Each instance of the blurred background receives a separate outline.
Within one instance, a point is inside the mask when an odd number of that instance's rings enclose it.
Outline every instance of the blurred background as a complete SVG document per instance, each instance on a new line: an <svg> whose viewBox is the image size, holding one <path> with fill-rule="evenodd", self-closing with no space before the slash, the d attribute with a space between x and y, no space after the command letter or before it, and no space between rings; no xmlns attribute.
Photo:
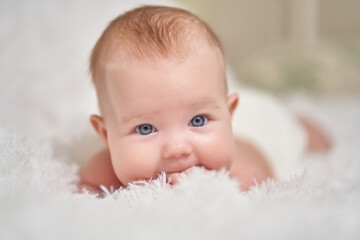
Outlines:
<svg viewBox="0 0 360 240"><path fill-rule="evenodd" d="M275 93L286 93L301 90L318 95L359 95L360 88L360 0L354 0L230 0L226 1L216 0L178 0L186 5L208 23L219 36L223 44L228 62L242 83L271 91Z"/></svg>
<svg viewBox="0 0 360 240"><path fill-rule="evenodd" d="M97 111L97 103L88 70L89 55L96 41L110 20L127 10L146 4L170 5L184 7L198 15L210 25L218 35L223 44L227 60L240 83L260 89L280 97L299 90L307 95L326 96L360 95L360 0L229 0L225 1L215 0L102 0L0 0L0 135L4 132L33 135L34 133L60 136L64 131L73 132L73 125L80 130L88 127L88 115ZM68 126L63 123L73 123Z"/></svg>

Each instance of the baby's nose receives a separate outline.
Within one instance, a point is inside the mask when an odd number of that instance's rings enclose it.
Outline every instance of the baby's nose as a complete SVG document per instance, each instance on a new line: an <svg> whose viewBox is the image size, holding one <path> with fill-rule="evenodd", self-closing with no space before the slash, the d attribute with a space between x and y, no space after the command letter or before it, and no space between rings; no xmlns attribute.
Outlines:
<svg viewBox="0 0 360 240"><path fill-rule="evenodd" d="M171 142L167 143L163 150L163 157L166 159L173 159L185 157L191 154L192 149L191 145L185 142L183 142L169 143Z"/></svg>

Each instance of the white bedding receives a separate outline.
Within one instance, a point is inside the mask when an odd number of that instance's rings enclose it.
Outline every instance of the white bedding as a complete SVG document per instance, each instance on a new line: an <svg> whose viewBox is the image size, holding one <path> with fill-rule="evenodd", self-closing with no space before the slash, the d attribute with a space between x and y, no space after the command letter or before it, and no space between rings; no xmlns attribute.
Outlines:
<svg viewBox="0 0 360 240"><path fill-rule="evenodd" d="M333 138L335 147L329 155L303 156L300 162L305 170L279 181L269 181L246 192L240 192L235 182L229 179L225 173L203 172L200 168L171 189L160 179L151 185L144 183L114 192L102 200L87 194L73 194L79 164L102 146L89 126L88 115L97 111L95 98L87 72L87 60L91 47L107 22L124 9L138 4L133 1L43 1L22 2L2 1L0 8L1 25L0 64L0 239L199 239L360 239L360 155L359 151L360 141L360 97L325 99L312 99L302 95L293 97L290 101L290 108L303 112L322 122ZM290 141L286 146L293 147Z"/></svg>

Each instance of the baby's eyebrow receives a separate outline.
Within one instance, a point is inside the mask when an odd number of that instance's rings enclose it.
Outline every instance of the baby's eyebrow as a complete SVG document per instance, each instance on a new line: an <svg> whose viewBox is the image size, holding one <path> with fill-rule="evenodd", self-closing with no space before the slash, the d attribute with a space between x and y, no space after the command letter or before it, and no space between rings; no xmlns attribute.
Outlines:
<svg viewBox="0 0 360 240"><path fill-rule="evenodd" d="M137 113L132 113L125 117L121 119L121 123L123 124L128 122L134 119L143 118L145 118L151 115L159 113L161 111L145 111L147 112Z"/></svg>
<svg viewBox="0 0 360 240"><path fill-rule="evenodd" d="M198 108L213 108L218 109L219 107L219 106L216 101L209 99L204 99L204 100L196 102L197 103L193 103L192 102L191 107L195 109Z"/></svg>
<svg viewBox="0 0 360 240"><path fill-rule="evenodd" d="M121 123L123 124L128 122L134 119L143 118L149 117L149 116L153 115L157 115L162 112L167 110L148 110L140 113L136 113L136 112L128 114L129 115L121 119ZM189 108L192 110L200 109L204 108L219 109L219 105L215 101L207 99L204 99L204 100L189 104Z"/></svg>

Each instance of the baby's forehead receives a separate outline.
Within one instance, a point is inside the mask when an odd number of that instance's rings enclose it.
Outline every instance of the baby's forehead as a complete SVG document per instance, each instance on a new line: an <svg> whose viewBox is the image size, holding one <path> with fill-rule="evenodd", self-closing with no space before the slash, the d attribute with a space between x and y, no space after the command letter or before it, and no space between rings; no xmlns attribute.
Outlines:
<svg viewBox="0 0 360 240"><path fill-rule="evenodd" d="M171 59L165 59L157 61L148 59L141 61L134 61L130 64L119 67L114 66L109 69L108 78L106 80L106 94L111 98L121 98L123 101L129 98L140 95L138 90L149 92L156 92L158 88L165 89L170 89L176 91L180 89L192 92L197 88L201 88L210 84L215 86L212 92L221 90L225 97L227 93L226 84L226 80L222 68L219 62L219 67L214 66L215 63L207 65L207 58L202 65L202 63L197 64L192 62L184 63L187 60ZM193 88L185 88L188 86L193 86ZM194 66L200 65L200 68ZM187 66L192 66L189 68L185 67Z"/></svg>
<svg viewBox="0 0 360 240"><path fill-rule="evenodd" d="M118 104L136 109L139 103L151 103L151 106L155 107L153 99L160 96L165 100L172 97L181 98L183 94L188 94L192 95L196 94L195 90L200 90L201 96L218 96L222 98L227 96L226 81L224 76L224 72L221 60L216 57L216 55L212 54L196 58L195 56L184 59L174 58L169 58L157 59L151 58L139 60L133 59L125 64L116 64L116 60L108 63L106 77L102 82L101 91L98 96L102 96L100 106L107 111L116 111L120 115L121 109ZM166 88L170 91L175 91L173 95L162 95ZM213 86L210 90L205 93L202 86ZM183 93L177 96L179 88ZM141 91L146 91L144 96ZM162 90L158 95L158 89ZM209 61L213 63L208 65ZM194 66L201 66L200 68Z"/></svg>
<svg viewBox="0 0 360 240"><path fill-rule="evenodd" d="M109 58L108 62L104 68L105 75L110 76L119 80L126 82L127 79L122 77L121 76L123 72L128 72L142 70L147 71L145 70L151 71L160 70L166 71L169 65L174 67L170 68L176 70L176 66L179 66L187 62L192 62L197 63L201 62L207 68L203 71L207 71L211 68L217 68L225 74L225 67L223 55L221 51L215 47L211 46L201 46L195 51L190 54L185 54L180 56L176 54L165 57L161 56L156 56L142 57L141 59L122 54L124 53L115 54ZM209 58L213 58L216 59L212 62L208 62ZM222 76L219 81L225 80L225 76ZM106 82L106 77L104 79Z"/></svg>

